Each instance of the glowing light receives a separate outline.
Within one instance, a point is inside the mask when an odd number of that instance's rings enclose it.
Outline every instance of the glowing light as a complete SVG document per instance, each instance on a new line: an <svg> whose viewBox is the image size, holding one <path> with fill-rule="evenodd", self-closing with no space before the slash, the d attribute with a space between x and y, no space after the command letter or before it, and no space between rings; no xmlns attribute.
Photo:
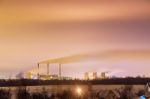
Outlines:
<svg viewBox="0 0 150 99"><path fill-rule="evenodd" d="M77 90L76 90L78 95L81 95L82 91L82 89L78 87Z"/></svg>

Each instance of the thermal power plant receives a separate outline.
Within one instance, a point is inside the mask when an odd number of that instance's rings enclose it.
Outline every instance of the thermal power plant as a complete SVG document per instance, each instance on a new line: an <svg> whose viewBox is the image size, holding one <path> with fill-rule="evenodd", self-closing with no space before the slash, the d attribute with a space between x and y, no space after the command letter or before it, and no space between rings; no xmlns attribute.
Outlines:
<svg viewBox="0 0 150 99"><path fill-rule="evenodd" d="M24 79L24 73L20 72L21 73L16 74L16 79Z"/></svg>
<svg viewBox="0 0 150 99"><path fill-rule="evenodd" d="M25 75L25 79L31 79L31 72L26 72Z"/></svg>
<svg viewBox="0 0 150 99"><path fill-rule="evenodd" d="M100 76L100 79L107 79L109 77L105 75L110 72L102 72Z"/></svg>
<svg viewBox="0 0 150 99"><path fill-rule="evenodd" d="M56 80L60 77L57 75L39 75L39 79L42 80Z"/></svg>
<svg viewBox="0 0 150 99"><path fill-rule="evenodd" d="M108 72L101 72L100 76L98 78L97 73L98 72L85 72L84 75L84 80L91 80L104 79L108 79L109 77L108 78L107 73L110 73Z"/></svg>
<svg viewBox="0 0 150 99"><path fill-rule="evenodd" d="M93 72L93 80L97 79L97 72Z"/></svg>
<svg viewBox="0 0 150 99"><path fill-rule="evenodd" d="M85 72L84 76L84 80L89 80L89 73L87 72Z"/></svg>
<svg viewBox="0 0 150 99"><path fill-rule="evenodd" d="M97 72L85 72L84 75L84 80L93 80L98 79L97 74Z"/></svg>
<svg viewBox="0 0 150 99"><path fill-rule="evenodd" d="M102 80L104 78L106 78L106 76L105 72L102 72L101 75Z"/></svg>

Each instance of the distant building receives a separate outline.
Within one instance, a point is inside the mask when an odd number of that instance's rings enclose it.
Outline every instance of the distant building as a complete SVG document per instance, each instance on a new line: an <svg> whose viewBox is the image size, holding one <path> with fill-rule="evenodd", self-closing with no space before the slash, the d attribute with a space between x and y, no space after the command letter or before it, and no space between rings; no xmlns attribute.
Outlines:
<svg viewBox="0 0 150 99"><path fill-rule="evenodd" d="M107 76L105 75L109 72L102 72L99 78L97 75L97 72L85 72L84 75L84 80L90 80L103 79L107 79L109 77Z"/></svg>
<svg viewBox="0 0 150 99"><path fill-rule="evenodd" d="M24 73L21 72L16 75L16 79L24 79Z"/></svg>
<svg viewBox="0 0 150 99"><path fill-rule="evenodd" d="M97 79L97 72L93 72L93 80L96 79Z"/></svg>
<svg viewBox="0 0 150 99"><path fill-rule="evenodd" d="M25 75L25 79L31 79L31 72L27 72Z"/></svg>
<svg viewBox="0 0 150 99"><path fill-rule="evenodd" d="M90 73L86 72L84 74L84 80L89 80L89 74Z"/></svg>
<svg viewBox="0 0 150 99"><path fill-rule="evenodd" d="M97 74L97 72L85 72L84 75L84 80L93 80L98 79Z"/></svg>
<svg viewBox="0 0 150 99"><path fill-rule="evenodd" d="M102 72L100 76L100 79L107 79L108 77L107 78L106 73L109 73L107 72Z"/></svg>
<svg viewBox="0 0 150 99"><path fill-rule="evenodd" d="M39 79L42 80L54 80L59 79L59 76L57 75L39 75Z"/></svg>

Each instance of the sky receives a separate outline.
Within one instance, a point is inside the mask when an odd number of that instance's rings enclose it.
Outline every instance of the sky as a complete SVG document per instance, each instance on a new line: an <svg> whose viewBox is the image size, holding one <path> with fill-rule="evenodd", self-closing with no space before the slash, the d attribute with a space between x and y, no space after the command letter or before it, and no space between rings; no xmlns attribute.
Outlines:
<svg viewBox="0 0 150 99"><path fill-rule="evenodd" d="M83 77L84 72L96 72L100 75L101 72L106 71L110 71L110 76L132 76L145 75L149 77L150 61L150 2L147 0L60 0L24 0L0 0L0 77L2 78L11 76L16 74L20 72L32 71L36 70L37 63L49 59L54 59L64 57L66 60L68 56L80 56L81 60L64 64L62 64L62 75L65 76L79 77ZM57 64L50 64L50 73L54 74L58 73L58 68ZM46 73L46 68L44 64L43 64L40 69L40 73Z"/></svg>

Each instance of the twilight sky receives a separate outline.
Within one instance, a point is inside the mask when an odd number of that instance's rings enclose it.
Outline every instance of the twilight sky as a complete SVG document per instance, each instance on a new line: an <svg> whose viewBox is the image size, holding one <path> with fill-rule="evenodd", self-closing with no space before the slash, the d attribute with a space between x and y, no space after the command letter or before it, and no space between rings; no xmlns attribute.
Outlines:
<svg viewBox="0 0 150 99"><path fill-rule="evenodd" d="M99 75L101 71L111 71L109 75L124 76L132 76L143 75L150 76L149 72L150 66L150 2L147 0L64 0L58 1L60 0L24 0L1 0L0 3L0 71L0 77L14 75L19 72L24 72L29 70L36 71L36 66L38 62L49 59L72 56L81 56L79 57L86 60L65 64L63 64L62 75L66 76L82 77L84 72L92 72L96 71ZM56 64L51 64L50 71L52 73L57 73L57 69ZM45 69L44 64L42 69L41 67L41 73L44 73Z"/></svg>

